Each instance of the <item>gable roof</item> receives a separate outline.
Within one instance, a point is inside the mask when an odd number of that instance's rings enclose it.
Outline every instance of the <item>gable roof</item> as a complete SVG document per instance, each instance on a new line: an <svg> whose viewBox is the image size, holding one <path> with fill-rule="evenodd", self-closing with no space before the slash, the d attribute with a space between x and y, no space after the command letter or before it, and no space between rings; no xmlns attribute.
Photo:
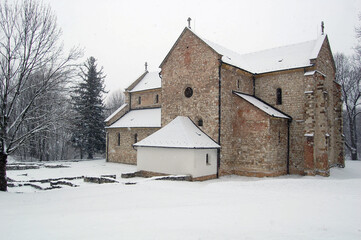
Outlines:
<svg viewBox="0 0 361 240"><path fill-rule="evenodd" d="M247 94L236 92L232 92L236 95L240 97L251 104L258 108L267 114L273 117L279 118L292 119L291 117L266 103L255 97Z"/></svg>
<svg viewBox="0 0 361 240"><path fill-rule="evenodd" d="M144 73L126 89L126 91L131 92L137 92L146 90L155 89L161 88L161 79L159 75L159 72L149 72L147 71Z"/></svg>
<svg viewBox="0 0 361 240"><path fill-rule="evenodd" d="M190 29L186 27L161 64L160 67L162 66L181 37L188 30L200 39L217 53L222 56L221 60L225 63L254 74L259 74L271 72L312 66L310 59L311 60L317 58L323 43L327 37L326 35L321 35L318 39L301 43L274 48L252 53L244 54L240 54L219 45L203 38L199 36Z"/></svg>
<svg viewBox="0 0 361 240"><path fill-rule="evenodd" d="M156 132L146 138L135 144L132 146L139 147L153 147L176 148L201 149L209 149L220 148L220 146L212 139L208 136L200 129L187 117L182 116L178 116L168 124Z"/></svg>
<svg viewBox="0 0 361 240"><path fill-rule="evenodd" d="M228 64L248 71L255 74L258 74L271 72L285 70L312 66L310 59L316 59L326 36L322 36L316 40L304 42L301 43L274 48L252 53L244 54L239 54L206 40L204 41L222 56L222 61Z"/></svg>
<svg viewBox="0 0 361 240"><path fill-rule="evenodd" d="M125 108L128 104L125 103L122 105L109 116L104 120L104 122L108 122L110 120L118 113Z"/></svg>
<svg viewBox="0 0 361 240"><path fill-rule="evenodd" d="M161 126L161 108L155 108L151 109L146 109L132 110L130 111L118 120L108 127L105 128L114 128L147 127L155 127L160 128Z"/></svg>

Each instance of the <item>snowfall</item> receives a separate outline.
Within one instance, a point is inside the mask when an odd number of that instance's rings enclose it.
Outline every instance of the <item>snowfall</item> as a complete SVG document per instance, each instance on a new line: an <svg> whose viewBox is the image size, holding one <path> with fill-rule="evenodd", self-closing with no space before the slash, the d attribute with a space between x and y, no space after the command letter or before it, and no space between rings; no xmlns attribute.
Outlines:
<svg viewBox="0 0 361 240"><path fill-rule="evenodd" d="M18 170L7 170L8 177L19 182L33 180L86 176L116 175L116 183L97 184L85 182L81 179L66 180L72 182L73 186L62 185L62 189L40 190L29 186L9 187L8 192L0 192L0 240L14 239L124 239L293 239L361 239L361 161L346 161L346 168L332 168L330 177L297 176L293 175L273 178L255 178L235 176L226 176L218 179L201 182L171 181L138 178L124 179L120 177L121 173L136 171L136 166L112 163L108 163L103 160L85 161L53 162L41 165L38 169ZM45 189L49 183L39 183ZM50 168L61 164L63 168Z"/></svg>

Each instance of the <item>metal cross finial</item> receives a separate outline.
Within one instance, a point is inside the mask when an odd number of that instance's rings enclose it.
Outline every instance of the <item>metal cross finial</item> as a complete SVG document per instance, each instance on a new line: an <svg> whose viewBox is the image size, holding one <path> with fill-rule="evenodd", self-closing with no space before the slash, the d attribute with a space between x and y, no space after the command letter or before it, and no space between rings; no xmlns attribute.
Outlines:
<svg viewBox="0 0 361 240"><path fill-rule="evenodd" d="M147 68L148 66L147 62L145 62L145 71L147 71Z"/></svg>
<svg viewBox="0 0 361 240"><path fill-rule="evenodd" d="M188 23L188 28L191 29L191 27L190 23L192 19L190 17L187 19Z"/></svg>
<svg viewBox="0 0 361 240"><path fill-rule="evenodd" d="M324 35L324 23L325 22L321 21L321 34Z"/></svg>

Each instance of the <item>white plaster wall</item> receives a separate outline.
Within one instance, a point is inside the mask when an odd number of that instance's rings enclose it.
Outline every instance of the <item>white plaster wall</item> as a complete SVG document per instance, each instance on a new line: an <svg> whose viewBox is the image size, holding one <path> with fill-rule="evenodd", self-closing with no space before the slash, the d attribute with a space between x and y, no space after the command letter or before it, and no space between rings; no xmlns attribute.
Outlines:
<svg viewBox="0 0 361 240"><path fill-rule="evenodd" d="M191 176L196 177L212 175L217 173L217 149L194 149L195 158L194 159L195 167L195 171L193 175ZM206 161L206 154L208 153L209 164L207 166Z"/></svg>
<svg viewBox="0 0 361 240"><path fill-rule="evenodd" d="M216 174L217 154L217 149L187 149L167 148L139 147L137 147L137 167L138 171L142 170L160 173L171 174L189 174L195 177L205 176L209 175ZM206 165L206 153L210 154L209 155L209 160L210 164Z"/></svg>

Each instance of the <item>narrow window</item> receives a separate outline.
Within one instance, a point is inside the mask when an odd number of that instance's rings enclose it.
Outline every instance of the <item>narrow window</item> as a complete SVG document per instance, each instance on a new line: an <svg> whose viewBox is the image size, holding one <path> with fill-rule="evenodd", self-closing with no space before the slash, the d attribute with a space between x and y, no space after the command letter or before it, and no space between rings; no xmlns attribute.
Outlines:
<svg viewBox="0 0 361 240"><path fill-rule="evenodd" d="M134 135L134 143L137 143L138 141L138 137L137 133L135 134Z"/></svg>
<svg viewBox="0 0 361 240"><path fill-rule="evenodd" d="M281 105L282 103L282 89L281 88L277 88L276 92L276 96L277 98L276 103L277 105Z"/></svg>
<svg viewBox="0 0 361 240"><path fill-rule="evenodd" d="M198 121L198 126L203 126L203 121L204 120L200 119Z"/></svg>
<svg viewBox="0 0 361 240"><path fill-rule="evenodd" d="M237 87L239 90L240 86L240 80L238 78L237 83Z"/></svg>
<svg viewBox="0 0 361 240"><path fill-rule="evenodd" d="M139 106L141 103L141 97L139 95L138 102Z"/></svg>
<svg viewBox="0 0 361 240"><path fill-rule="evenodd" d="M120 145L120 133L118 133L117 137L117 141L119 147Z"/></svg>
<svg viewBox="0 0 361 240"><path fill-rule="evenodd" d="M158 103L159 101L159 95L157 94L155 98L155 103Z"/></svg>
<svg viewBox="0 0 361 240"><path fill-rule="evenodd" d="M210 165L209 154L206 154L206 165Z"/></svg>

